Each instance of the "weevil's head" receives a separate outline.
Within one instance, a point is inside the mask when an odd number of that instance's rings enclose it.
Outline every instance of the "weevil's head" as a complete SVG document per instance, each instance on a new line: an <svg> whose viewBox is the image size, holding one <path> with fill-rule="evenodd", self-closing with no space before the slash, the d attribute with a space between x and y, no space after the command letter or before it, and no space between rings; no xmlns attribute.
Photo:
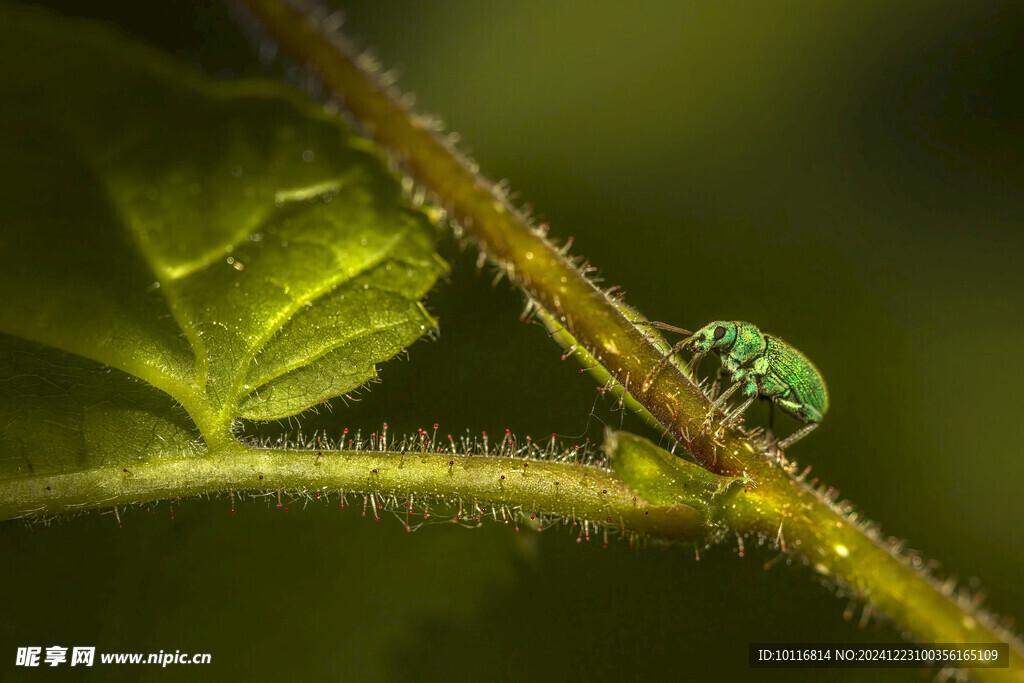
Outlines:
<svg viewBox="0 0 1024 683"><path fill-rule="evenodd" d="M690 339L689 346L695 353L706 353L712 350L721 350L731 347L736 340L737 330L737 323L730 321L713 321L695 332Z"/></svg>

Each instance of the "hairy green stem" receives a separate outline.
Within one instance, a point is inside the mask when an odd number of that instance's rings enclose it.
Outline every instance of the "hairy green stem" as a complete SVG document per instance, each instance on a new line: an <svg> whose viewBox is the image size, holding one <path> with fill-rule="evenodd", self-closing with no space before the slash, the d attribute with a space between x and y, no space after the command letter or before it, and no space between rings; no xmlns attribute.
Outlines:
<svg viewBox="0 0 1024 683"><path fill-rule="evenodd" d="M320 450L261 449L238 444L201 457L155 460L126 467L97 468L75 473L21 478L0 482L0 519L52 515L212 493L287 491L290 495L346 492L433 503L439 501L464 509L467 519L478 509L489 513L494 507L553 516L589 525L596 532L599 526L661 538L705 540L704 515L682 504L653 505L641 499L613 473L605 469L581 464L497 456L363 450Z"/></svg>
<svg viewBox="0 0 1024 683"><path fill-rule="evenodd" d="M749 530L774 535L782 527L779 539L808 547L803 553L813 563L823 563L833 575L923 640L934 642L979 642L999 640L999 636L914 570L874 543L841 513L732 429L702 429L710 404L708 399L675 364L666 364L658 373L651 373L664 355L661 346L634 326L616 303L587 279L580 269L546 238L545 231L534 227L478 169L441 140L432 127L404 108L396 95L362 67L341 36L326 36L299 11L279 0L242 0L284 52L316 72L325 88L361 123L367 134L390 153L408 175L423 186L492 260L595 362L704 467L722 475L743 475L757 484L746 492ZM975 674L990 680L1019 680L1024 663L1019 642L1011 648L1011 671L984 668Z"/></svg>

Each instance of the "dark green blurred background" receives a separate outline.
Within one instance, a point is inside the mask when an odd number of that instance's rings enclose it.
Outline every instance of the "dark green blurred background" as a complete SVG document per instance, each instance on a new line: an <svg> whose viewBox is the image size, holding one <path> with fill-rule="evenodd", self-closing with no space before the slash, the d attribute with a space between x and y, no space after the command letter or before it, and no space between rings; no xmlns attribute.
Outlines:
<svg viewBox="0 0 1024 683"><path fill-rule="evenodd" d="M808 353L828 379L833 408L821 428L791 452L878 523L960 578L979 577L996 612L1024 616L1022 458L1024 187L1024 23L1019 5L978 2L765 2L761 3L463 2L350 2L347 31L403 73L400 84L460 133L488 176L507 179L559 237L568 237L646 315L690 328L718 318L749 319ZM379 524L335 506L277 508L225 499L187 503L126 512L121 530L111 515L93 514L44 527L0 526L2 605L0 677L11 676L16 645L94 645L102 651L211 651L213 666L164 670L94 669L105 678L304 680L317 676L349 680L629 679L928 680L916 671L748 671L745 658L749 641L852 641L897 639L895 628L842 620L847 604L801 569L763 566L775 553L716 546L695 562L693 548L603 549L556 528L538 536L491 523L474 532L441 524L409 534L387 516ZM566 362L539 327L518 322L521 295L473 269L474 253L459 254L449 238L443 246L454 273L428 300L443 324L440 341L415 344L406 361L388 363L364 401L309 420L306 427L410 430L440 421L442 430L601 437L602 421L618 426L621 416L596 398L595 386ZM279 74L279 65L261 66L217 4L65 2L53 6L116 24L220 77Z"/></svg>

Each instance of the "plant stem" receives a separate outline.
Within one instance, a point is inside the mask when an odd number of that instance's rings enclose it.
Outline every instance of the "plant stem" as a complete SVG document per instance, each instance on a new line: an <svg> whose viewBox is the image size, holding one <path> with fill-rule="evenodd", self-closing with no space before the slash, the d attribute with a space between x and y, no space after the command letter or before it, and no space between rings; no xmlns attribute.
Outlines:
<svg viewBox="0 0 1024 683"><path fill-rule="evenodd" d="M0 482L0 519L52 515L220 492L229 493L242 490L310 495L345 491L376 496L382 501L394 498L434 503L440 501L465 510L465 517L477 516L477 508L489 514L493 508L555 516L597 531L600 526L662 538L704 541L706 533L704 516L685 505L659 506L646 503L608 469L576 463L481 455L385 451L260 449L238 444L200 457L154 460L126 467L97 468L75 473L30 477Z"/></svg>
<svg viewBox="0 0 1024 683"><path fill-rule="evenodd" d="M799 548L812 566L820 566L921 639L932 642L990 642L1011 636L993 631L908 564L871 539L843 513L734 431L702 429L711 403L701 390L673 363L652 374L664 355L660 347L632 324L613 300L600 290L520 212L472 164L442 141L432 128L402 106L396 94L378 82L371 72L362 68L343 36L326 36L300 12L279 0L243 0L284 53L296 58L319 76L325 89L361 123L367 135L387 150L409 176L422 185L489 257L595 361L707 470L726 475L743 475L757 484L745 494L742 517L730 521L748 532L783 538ZM978 669L975 675L991 680L1019 680L1024 663L1019 642L1011 642L1011 670Z"/></svg>

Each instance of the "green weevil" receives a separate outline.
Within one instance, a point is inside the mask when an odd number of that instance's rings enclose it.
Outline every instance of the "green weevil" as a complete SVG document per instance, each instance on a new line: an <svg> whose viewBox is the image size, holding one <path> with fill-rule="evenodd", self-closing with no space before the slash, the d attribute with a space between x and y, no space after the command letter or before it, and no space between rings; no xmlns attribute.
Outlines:
<svg viewBox="0 0 1024 683"><path fill-rule="evenodd" d="M688 348L695 353L690 366L695 367L706 353L713 350L720 356L723 370L732 377L733 384L711 404L711 415L738 389L742 388L746 400L722 420L724 424L734 421L760 396L770 400L784 411L807 424L776 445L779 449L784 450L816 428L829 408L828 393L822 374L802 353L781 339L764 333L751 323L739 321L714 321L694 332L657 322L641 323L689 336L674 346L669 354L655 368L644 385L649 385L651 377L666 364L676 352Z"/></svg>

